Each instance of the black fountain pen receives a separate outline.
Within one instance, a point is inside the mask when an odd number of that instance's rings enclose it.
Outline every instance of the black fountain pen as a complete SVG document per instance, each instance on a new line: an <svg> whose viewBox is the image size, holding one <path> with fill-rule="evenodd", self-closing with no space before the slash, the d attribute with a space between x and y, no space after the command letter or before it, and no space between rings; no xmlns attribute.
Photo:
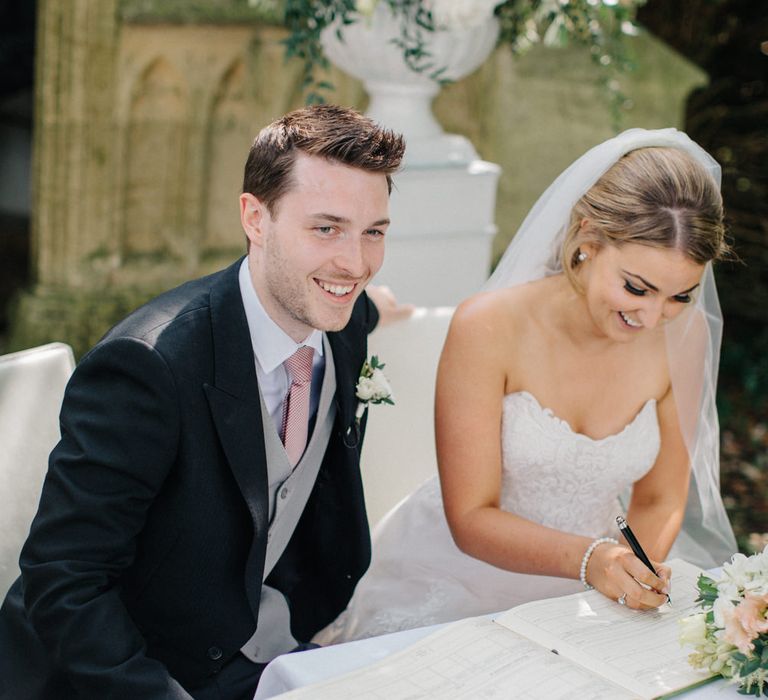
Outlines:
<svg viewBox="0 0 768 700"><path fill-rule="evenodd" d="M658 574L633 533L623 516L617 516L616 519L617 524L622 534L628 543L633 552L636 556L651 572L658 576ZM672 606L670 596L666 593L669 606Z"/></svg>

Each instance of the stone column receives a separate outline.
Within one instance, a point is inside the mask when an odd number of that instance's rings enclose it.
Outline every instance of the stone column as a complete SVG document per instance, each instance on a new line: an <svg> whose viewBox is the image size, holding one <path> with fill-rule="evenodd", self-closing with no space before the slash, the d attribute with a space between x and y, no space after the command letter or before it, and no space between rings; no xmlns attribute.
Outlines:
<svg viewBox="0 0 768 700"><path fill-rule="evenodd" d="M80 311L84 296L93 296L103 286L113 254L111 221L115 205L113 146L113 109L117 44L116 0L39 0L36 59L31 240L33 288L20 293L12 316L10 348L27 347L58 338L76 344L78 334L90 339L90 325L79 322L90 313Z"/></svg>
<svg viewBox="0 0 768 700"><path fill-rule="evenodd" d="M115 141L113 114L117 44L116 0L40 0L39 5L36 85L32 236L33 244L33 278L41 288L94 286L93 268L84 264L89 259L108 256L111 249L111 219L115 204L113 149Z"/></svg>

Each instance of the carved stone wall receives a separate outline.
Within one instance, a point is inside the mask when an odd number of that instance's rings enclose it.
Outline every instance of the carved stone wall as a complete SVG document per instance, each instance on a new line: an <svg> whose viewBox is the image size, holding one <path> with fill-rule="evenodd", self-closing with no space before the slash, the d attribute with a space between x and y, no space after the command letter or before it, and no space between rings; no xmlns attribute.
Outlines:
<svg viewBox="0 0 768 700"><path fill-rule="evenodd" d="M146 24L121 21L116 0L69 0L40 2L33 220L34 287L22 294L14 310L10 347L25 347L53 338L67 340L81 353L120 316L149 297L180 282L225 266L245 251L237 204L246 152L258 128L302 102L298 66L285 66L280 29L265 25Z"/></svg>
<svg viewBox="0 0 768 700"><path fill-rule="evenodd" d="M20 295L14 308L9 350L61 339L82 353L116 320L149 297L180 282L223 267L245 251L237 204L247 149L259 128L302 102L299 65L285 62L281 28L242 18L214 22L196 14L192 21L166 16L149 21L139 10L152 2L105 0L39 0L37 58L32 250L34 286ZM442 91L434 109L447 131L469 136L483 157L503 167L497 208L497 251L506 245L530 204L563 167L589 147L611 135L610 115L596 88L594 71L582 51L538 49L517 60L501 47L475 75ZM639 71L625 86L637 105L625 125L657 127L681 124L684 98L705 76L647 35L635 41ZM364 109L366 98L360 85L333 70L334 101Z"/></svg>

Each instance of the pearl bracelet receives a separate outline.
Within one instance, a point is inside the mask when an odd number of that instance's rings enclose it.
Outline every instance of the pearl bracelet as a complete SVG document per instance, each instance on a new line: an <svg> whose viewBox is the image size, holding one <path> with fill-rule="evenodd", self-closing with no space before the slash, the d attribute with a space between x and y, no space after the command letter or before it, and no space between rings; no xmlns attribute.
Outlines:
<svg viewBox="0 0 768 700"><path fill-rule="evenodd" d="M611 537L602 537L594 540L587 548L581 562L579 577L580 580L586 590L592 590L594 587L587 582L586 577L586 573L589 560L596 548L600 545L606 543L618 544L617 540Z"/></svg>

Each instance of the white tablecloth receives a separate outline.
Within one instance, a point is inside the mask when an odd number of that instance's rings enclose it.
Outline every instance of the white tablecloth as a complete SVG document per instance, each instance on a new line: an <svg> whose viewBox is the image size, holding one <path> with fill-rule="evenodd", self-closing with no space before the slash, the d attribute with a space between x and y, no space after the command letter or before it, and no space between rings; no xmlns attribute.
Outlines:
<svg viewBox="0 0 768 700"><path fill-rule="evenodd" d="M290 690L335 677L374 663L393 653L401 650L443 626L435 625L384 635L363 640L280 656L269 664L262 675L254 700L267 700ZM724 680L718 680L682 694L686 700L726 700L730 698L740 697L735 686L729 686Z"/></svg>

